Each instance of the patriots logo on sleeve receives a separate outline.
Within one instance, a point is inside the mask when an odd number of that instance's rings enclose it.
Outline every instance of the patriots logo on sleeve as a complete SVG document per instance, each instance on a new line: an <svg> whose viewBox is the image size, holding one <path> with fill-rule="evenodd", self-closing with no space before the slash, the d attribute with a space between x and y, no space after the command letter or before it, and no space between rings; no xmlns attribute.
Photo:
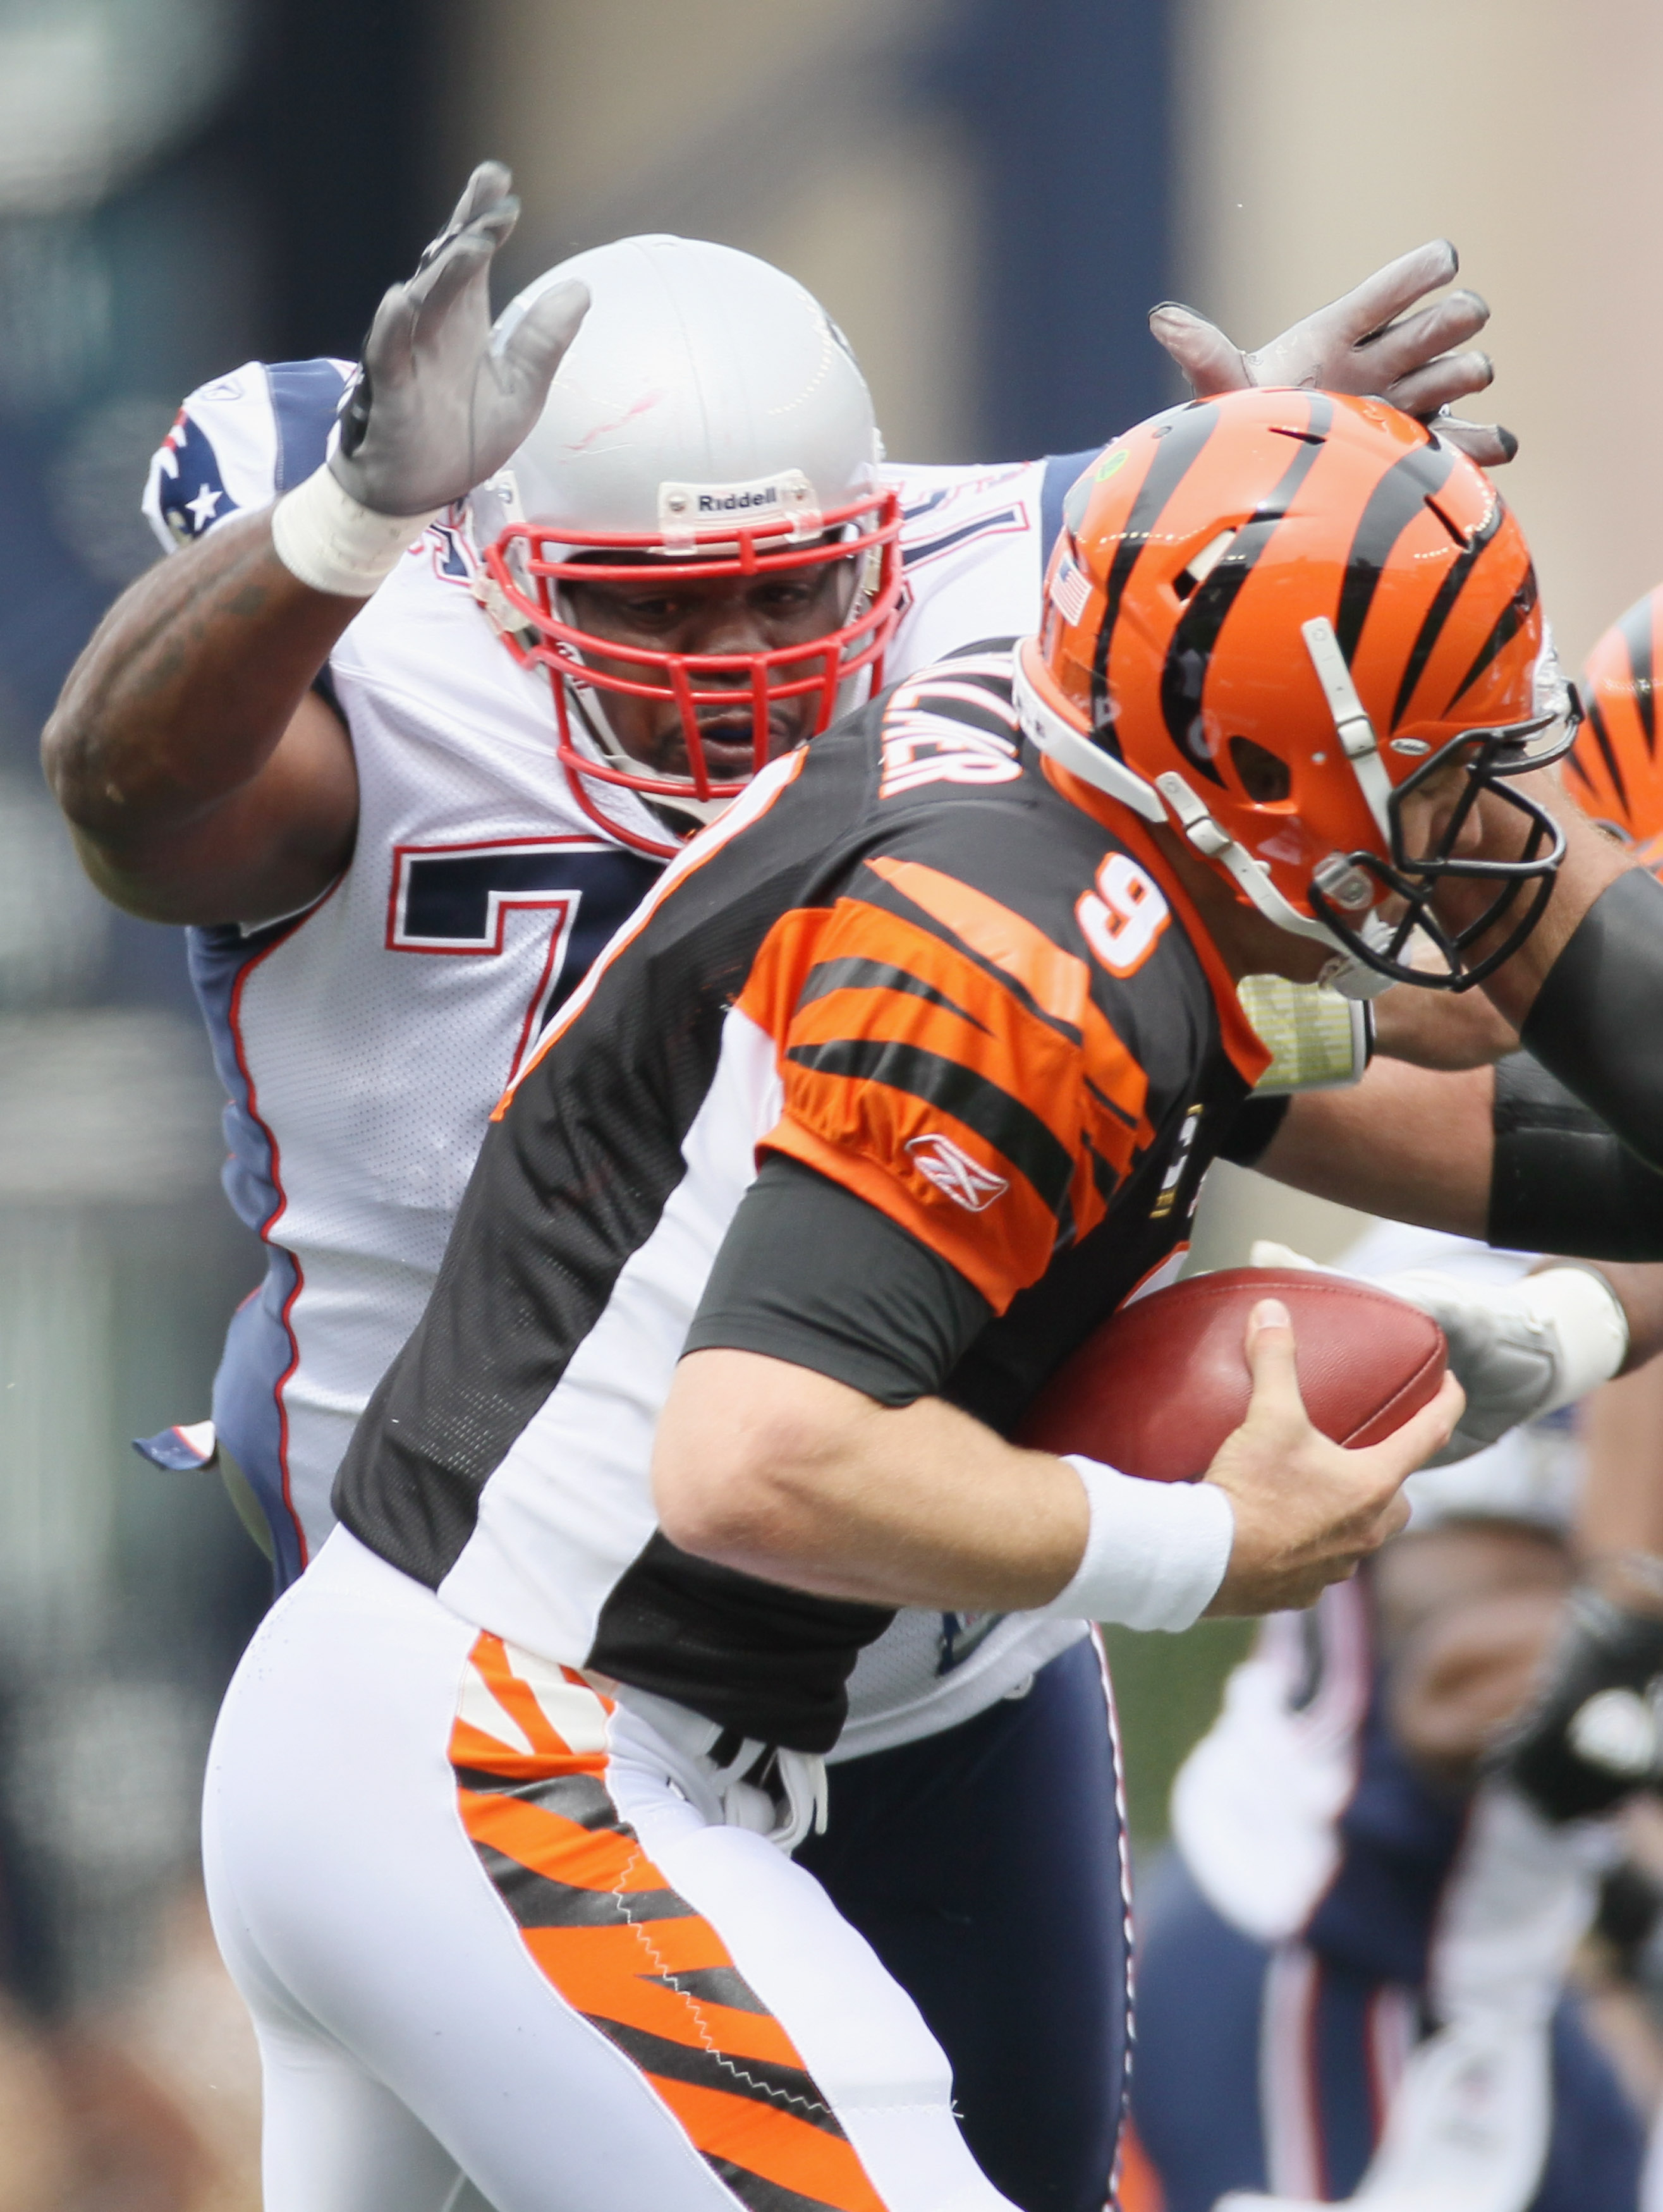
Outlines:
<svg viewBox="0 0 1663 2212"><path fill-rule="evenodd" d="M184 408L180 410L160 450L159 507L168 532L180 543L192 541L238 507L224 484L218 459L206 434Z"/></svg>

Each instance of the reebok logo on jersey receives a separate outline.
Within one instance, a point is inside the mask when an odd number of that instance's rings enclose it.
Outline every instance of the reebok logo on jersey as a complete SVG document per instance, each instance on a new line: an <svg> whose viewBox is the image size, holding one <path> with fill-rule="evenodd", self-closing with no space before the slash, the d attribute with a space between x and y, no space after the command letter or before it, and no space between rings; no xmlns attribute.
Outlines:
<svg viewBox="0 0 1663 2212"><path fill-rule="evenodd" d="M944 1134L932 1133L911 1139L905 1147L922 1175L955 1203L968 1211L981 1212L1010 1188L1007 1180L986 1170Z"/></svg>

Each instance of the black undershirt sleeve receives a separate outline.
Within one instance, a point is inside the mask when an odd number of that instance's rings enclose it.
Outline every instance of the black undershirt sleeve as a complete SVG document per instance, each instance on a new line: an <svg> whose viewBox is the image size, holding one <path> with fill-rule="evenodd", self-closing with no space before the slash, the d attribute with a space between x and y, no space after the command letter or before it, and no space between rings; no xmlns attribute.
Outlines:
<svg viewBox="0 0 1663 2212"><path fill-rule="evenodd" d="M785 1156L771 1152L730 1224L683 1350L730 1348L758 1352L824 1374L888 1407L901 1407L937 1392L993 1313L987 1301L951 1266L883 1212L825 1176Z"/></svg>
<svg viewBox="0 0 1663 2212"><path fill-rule="evenodd" d="M1663 1259L1663 1176L1627 1148L1603 1122L1526 1053L1510 1055L1497 1065L1493 1112L1493 1158L1487 1237L1493 1247L1594 1259L1645 1261Z"/></svg>
<svg viewBox="0 0 1663 2212"><path fill-rule="evenodd" d="M1281 1127L1290 1104L1290 1097L1287 1093L1264 1097L1249 1097L1239 1109L1217 1156L1242 1167L1253 1167L1260 1160Z"/></svg>
<svg viewBox="0 0 1663 2212"><path fill-rule="evenodd" d="M1663 889L1647 870L1636 869L1617 878L1593 903L1549 972L1522 1029L1524 1047L1644 1160L1663 1169Z"/></svg>

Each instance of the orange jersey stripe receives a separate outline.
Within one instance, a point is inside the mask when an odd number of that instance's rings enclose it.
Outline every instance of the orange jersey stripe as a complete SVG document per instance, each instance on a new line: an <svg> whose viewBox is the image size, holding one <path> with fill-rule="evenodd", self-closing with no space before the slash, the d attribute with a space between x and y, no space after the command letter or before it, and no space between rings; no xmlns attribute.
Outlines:
<svg viewBox="0 0 1663 2212"><path fill-rule="evenodd" d="M1056 1223L1047 1209L1030 1194L1026 1205L1012 1209L1014 1219L991 1222L988 1214L956 1214L937 1188L921 1175L901 1181L893 1170L839 1143L827 1139L788 1115L764 1139L764 1147L795 1158L866 1200L941 1257L978 1291L996 1313L1003 1313L1018 1291L1041 1273L1055 1244ZM967 1152L974 1141L973 1133L957 1131ZM939 1115L931 1121L931 1131L941 1124Z"/></svg>
<svg viewBox="0 0 1663 2212"><path fill-rule="evenodd" d="M782 917L758 955L739 1006L775 1038L784 1094L784 1116L764 1142L843 1182L939 1252L1002 1312L1015 1291L1044 1273L1064 1218L1078 1236L1103 1218L1109 1185L1130 1172L1138 1149L1150 1142L1145 1075L1089 997L1086 963L1051 945L1020 916L931 869L887 861L883 872L903 871L906 896L917 890L976 934L978 957L912 921L855 898ZM967 1205L964 1176L941 1173L942 1140L973 1165L979 1179Z"/></svg>
<svg viewBox="0 0 1663 2212"><path fill-rule="evenodd" d="M878 855L868 859L868 866L990 963L1015 979L1044 1011L1078 1029L1082 1027L1089 999L1091 974L1082 960L1060 948L1026 918L961 881L923 864Z"/></svg>

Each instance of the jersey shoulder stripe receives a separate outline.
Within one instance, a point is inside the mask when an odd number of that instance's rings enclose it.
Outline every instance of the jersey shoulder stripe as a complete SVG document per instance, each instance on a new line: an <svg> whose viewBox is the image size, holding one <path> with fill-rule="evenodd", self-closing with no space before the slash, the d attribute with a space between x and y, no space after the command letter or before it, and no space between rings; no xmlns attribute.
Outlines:
<svg viewBox="0 0 1663 2212"><path fill-rule="evenodd" d="M234 513L265 507L321 465L354 365L321 356L309 361L268 364L254 361L190 392L150 463L141 507L160 543L169 551L193 540Z"/></svg>

